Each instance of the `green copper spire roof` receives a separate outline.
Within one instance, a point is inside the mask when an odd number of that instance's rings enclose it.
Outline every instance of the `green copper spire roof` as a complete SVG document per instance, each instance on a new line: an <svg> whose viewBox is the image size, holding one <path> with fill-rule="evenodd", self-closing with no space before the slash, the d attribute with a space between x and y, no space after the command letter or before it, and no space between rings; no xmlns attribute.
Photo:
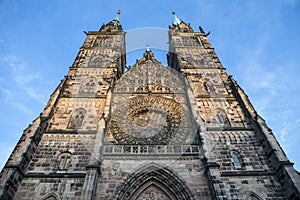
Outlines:
<svg viewBox="0 0 300 200"><path fill-rule="evenodd" d="M117 15L115 18L116 21L119 21L120 13L121 13L120 10L118 10Z"/></svg>
<svg viewBox="0 0 300 200"><path fill-rule="evenodd" d="M120 16L120 12L121 14L120 9L117 13L117 15L113 21L114 25L115 26L116 26L120 25L119 18Z"/></svg>
<svg viewBox="0 0 300 200"><path fill-rule="evenodd" d="M178 18L177 17L175 14L175 12L172 12L173 16L174 16L173 25L178 26L181 22L182 21Z"/></svg>

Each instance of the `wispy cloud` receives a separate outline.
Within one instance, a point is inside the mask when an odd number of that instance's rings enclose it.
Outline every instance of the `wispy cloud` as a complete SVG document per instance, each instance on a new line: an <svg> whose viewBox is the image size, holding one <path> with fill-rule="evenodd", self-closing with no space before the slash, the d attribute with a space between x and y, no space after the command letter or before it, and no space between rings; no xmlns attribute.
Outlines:
<svg viewBox="0 0 300 200"><path fill-rule="evenodd" d="M16 108L25 113L29 115L33 115L33 112L28 108L24 105L18 102L12 102L12 103Z"/></svg>
<svg viewBox="0 0 300 200"><path fill-rule="evenodd" d="M25 65L22 61L21 59L14 55L7 55L2 57L2 61L10 67L12 72L12 77L17 84L25 85L35 80L41 80L43 79L41 75L39 73L35 72L31 72L27 69Z"/></svg>
<svg viewBox="0 0 300 200"><path fill-rule="evenodd" d="M0 87L0 92L1 90L3 94L4 92L4 95L5 99L4 99L6 102L11 100L14 99L14 95L11 90L10 90L6 88Z"/></svg>
<svg viewBox="0 0 300 200"><path fill-rule="evenodd" d="M42 80L42 77L39 75L41 74L35 73L26 74L25 77L23 73L22 75L19 73L18 72L14 78L15 81L19 84L26 84L30 83L34 80Z"/></svg>
<svg viewBox="0 0 300 200"><path fill-rule="evenodd" d="M260 34L256 34L252 39L256 42L249 43L242 43L243 45L236 47L237 51L235 53L240 56L235 57L237 64L234 73L242 87L249 96L255 108L261 116L265 119L267 123L273 130L275 135L285 148L286 151L296 147L297 136L295 133L300 127L299 110L295 109L294 102L299 96L297 93L299 86L296 77L298 66L298 62L290 62L286 60L281 60L280 57L286 53L284 51L279 54L271 49L273 44L274 37L268 33L270 28L268 24L265 31L264 29Z"/></svg>
<svg viewBox="0 0 300 200"><path fill-rule="evenodd" d="M7 76L10 80L13 80L14 85L5 85L3 81L4 86L0 86L0 90L4 95L5 101L11 103L15 107L23 112L27 114L33 114L25 105L25 103L22 103L22 99L19 99L16 94L22 93L42 104L44 104L44 95L35 91L36 85L32 85L38 80L43 80L43 77L39 73L30 71L26 64L20 57L13 55L2 55L0 58L0 62L5 71L8 73Z"/></svg>
<svg viewBox="0 0 300 200"><path fill-rule="evenodd" d="M287 138L288 134L294 132L294 131L299 129L300 127L300 118L299 118L294 121L287 121L283 122L283 127L280 131L280 137L281 141L285 142L286 140L286 136Z"/></svg>
<svg viewBox="0 0 300 200"><path fill-rule="evenodd" d="M280 74L283 73L283 69L280 67L267 67L263 66L259 63L255 63L251 62L252 63L244 63L242 68L241 66L239 76L246 79L247 81L247 87L251 90L263 90L269 94L267 95L271 95L273 96L278 94L280 89L282 89L282 85L280 83L282 82ZM269 69L271 68L272 70Z"/></svg>
<svg viewBox="0 0 300 200"><path fill-rule="evenodd" d="M0 87L0 93L1 91L4 95L4 101L7 103L9 103L19 110L29 115L33 115L32 111L30 111L30 109L26 106L20 102L18 101L16 97L12 91L6 88Z"/></svg>
<svg viewBox="0 0 300 200"><path fill-rule="evenodd" d="M24 88L27 94L32 98L36 100L42 104L46 103L45 102L45 95L42 95L35 90L34 88L33 88L28 87Z"/></svg>

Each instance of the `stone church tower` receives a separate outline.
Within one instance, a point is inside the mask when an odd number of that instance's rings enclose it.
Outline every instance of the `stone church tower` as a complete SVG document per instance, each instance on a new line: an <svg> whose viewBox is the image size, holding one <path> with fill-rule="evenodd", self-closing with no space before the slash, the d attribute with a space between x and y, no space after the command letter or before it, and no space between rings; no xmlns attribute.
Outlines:
<svg viewBox="0 0 300 200"><path fill-rule="evenodd" d="M177 18L174 13L174 20L169 29L169 52L167 56L168 66L164 66L156 60L152 51L148 47L142 57L131 67L126 66L125 34L119 21L119 15L113 20L101 27L99 31L88 32L86 39L68 73L55 90L43 111L24 132L3 169L0 176L0 200L21 199L53 200L94 199L138 200L147 199L151 200L228 199L299 199L300 181L299 174L293 167L276 140L271 130L256 112L246 95L232 77L228 75L207 39L208 34L200 27L200 32L195 32L190 25Z"/></svg>

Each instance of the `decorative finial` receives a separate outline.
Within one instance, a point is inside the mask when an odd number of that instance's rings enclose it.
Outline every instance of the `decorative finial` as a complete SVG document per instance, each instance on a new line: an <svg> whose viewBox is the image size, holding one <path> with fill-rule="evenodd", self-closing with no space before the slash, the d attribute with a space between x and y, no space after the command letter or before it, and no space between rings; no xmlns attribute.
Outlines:
<svg viewBox="0 0 300 200"><path fill-rule="evenodd" d="M150 48L148 44L146 46L146 51L149 52L150 50Z"/></svg>
<svg viewBox="0 0 300 200"><path fill-rule="evenodd" d="M117 15L115 18L116 21L119 21L119 19L121 12L122 11L118 10Z"/></svg>
<svg viewBox="0 0 300 200"><path fill-rule="evenodd" d="M121 13L120 10L118 10L117 15L114 20L112 20L114 26L119 26L120 24L119 20L120 14Z"/></svg>
<svg viewBox="0 0 300 200"><path fill-rule="evenodd" d="M178 26L179 26L179 25L181 22L181 20L177 18L174 11L172 13L174 17L173 24L173 25Z"/></svg>

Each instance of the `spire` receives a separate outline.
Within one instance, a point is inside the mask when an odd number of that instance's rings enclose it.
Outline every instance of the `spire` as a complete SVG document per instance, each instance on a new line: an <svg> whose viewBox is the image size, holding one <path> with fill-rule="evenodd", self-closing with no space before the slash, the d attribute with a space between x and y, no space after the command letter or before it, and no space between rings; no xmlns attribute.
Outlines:
<svg viewBox="0 0 300 200"><path fill-rule="evenodd" d="M119 20L120 14L121 13L120 10L118 10L117 15L114 20L112 20L114 26L119 26L120 24Z"/></svg>
<svg viewBox="0 0 300 200"><path fill-rule="evenodd" d="M188 24L181 20L177 17L174 11L172 13L174 17L172 25L173 26L169 26L169 29L172 29L176 31L185 32L193 32L193 30L190 25L191 24Z"/></svg>
<svg viewBox="0 0 300 200"><path fill-rule="evenodd" d="M172 13L174 17L173 24L173 25L178 26L179 26L179 25L181 22L182 21L178 18L177 17L174 11Z"/></svg>
<svg viewBox="0 0 300 200"><path fill-rule="evenodd" d="M136 66L143 64L146 62L159 63L160 63L160 62L156 60L154 54L150 49L149 45L148 44L142 58L138 60L137 58L136 62L130 69L135 67Z"/></svg>
<svg viewBox="0 0 300 200"><path fill-rule="evenodd" d="M151 51L149 45L147 43L146 47L146 51Z"/></svg>
<svg viewBox="0 0 300 200"><path fill-rule="evenodd" d="M121 13L120 10L118 10L117 15L115 18L108 23L107 24L103 24L101 28L100 27L100 31L105 32L109 32L122 31L122 27L121 24L119 20L120 14Z"/></svg>
<svg viewBox="0 0 300 200"><path fill-rule="evenodd" d="M154 54L153 53L150 49L149 45L147 45L146 50L144 54L142 59L140 60L147 61L147 60L156 61L157 62L155 58L154 59Z"/></svg>
<svg viewBox="0 0 300 200"><path fill-rule="evenodd" d="M119 21L120 13L121 13L120 10L118 10L117 15L115 18L115 21Z"/></svg>

